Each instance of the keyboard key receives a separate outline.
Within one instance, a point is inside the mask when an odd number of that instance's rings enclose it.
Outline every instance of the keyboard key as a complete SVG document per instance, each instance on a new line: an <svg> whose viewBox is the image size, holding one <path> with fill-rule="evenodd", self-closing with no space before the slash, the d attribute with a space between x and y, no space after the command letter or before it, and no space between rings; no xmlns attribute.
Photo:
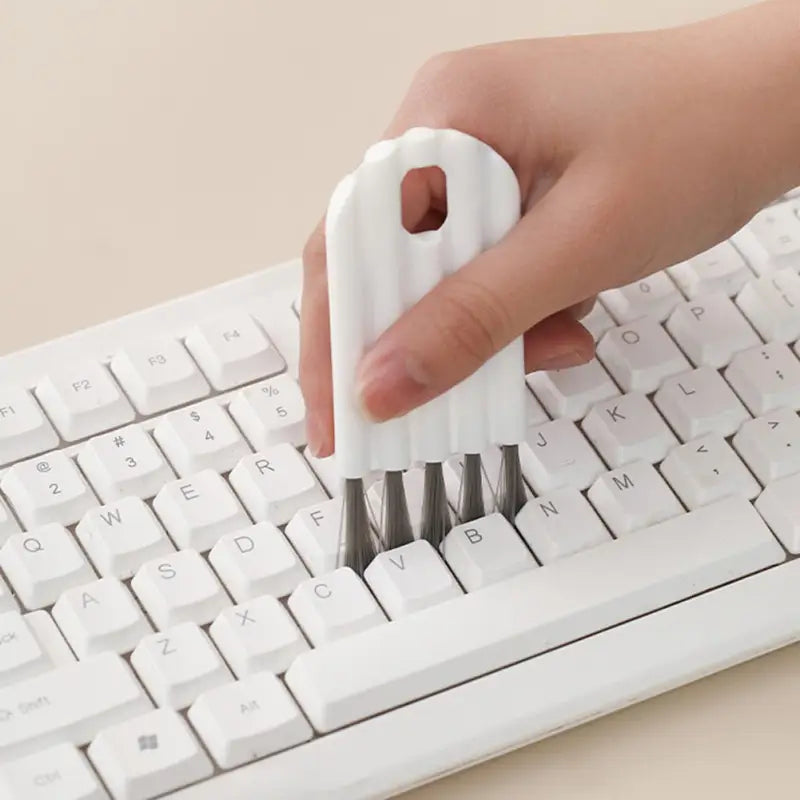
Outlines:
<svg viewBox="0 0 800 800"><path fill-rule="evenodd" d="M625 324L644 317L650 317L659 322L664 321L674 308L683 298L665 272L660 272L625 286L602 292L601 297L602 302L619 324Z"/></svg>
<svg viewBox="0 0 800 800"><path fill-rule="evenodd" d="M0 613L0 687L9 685L20 680L51 669L52 663L24 618L19 612L14 610Z"/></svg>
<svg viewBox="0 0 800 800"><path fill-rule="evenodd" d="M282 372L285 368L284 360L273 346L266 335L249 315L237 313L226 313L199 325L186 338L186 346L214 387L220 392Z"/></svg>
<svg viewBox="0 0 800 800"><path fill-rule="evenodd" d="M130 426L90 440L78 453L78 464L104 503L110 503L127 496L149 498L155 495L164 483L175 476L147 432L137 426Z"/></svg>
<svg viewBox="0 0 800 800"><path fill-rule="evenodd" d="M746 284L735 302L764 340L769 341L791 342L800 338L800 277L794 269L782 269L771 274L763 276Z"/></svg>
<svg viewBox="0 0 800 800"><path fill-rule="evenodd" d="M502 465L502 455L499 447L491 446L481 453L482 479L482 493L485 512L489 514L496 509ZM464 462L464 455L458 455L450 458L443 464L443 474L448 501L452 507L456 509L460 508ZM413 499L418 518L416 522L421 524L421 507L424 485L424 481L419 481L419 485L416 495Z"/></svg>
<svg viewBox="0 0 800 800"><path fill-rule="evenodd" d="M28 609L40 608L54 603L62 592L74 586L94 580L95 575L70 533L62 525L50 524L24 533L18 533L9 538L0 551L0 565L13 586L19 598Z"/></svg>
<svg viewBox="0 0 800 800"><path fill-rule="evenodd" d="M586 364L564 369L548 371L539 371L526 376L527 383L544 405L548 413L555 418L565 417L571 420L576 421L583 418L593 404L619 395L619 390L598 360L594 359Z"/></svg>
<svg viewBox="0 0 800 800"><path fill-rule="evenodd" d="M98 363L89 361L63 368L44 378L36 387L35 394L65 441L75 441L133 422L135 415L133 408L113 380L105 367Z"/></svg>
<svg viewBox="0 0 800 800"><path fill-rule="evenodd" d="M237 531L250 525L249 518L227 483L215 472L207 470L190 477L171 482L162 488L153 501L153 508L173 540L181 549L191 548L200 552L210 550L225 533Z"/></svg>
<svg viewBox="0 0 800 800"><path fill-rule="evenodd" d="M54 452L37 459L16 464L7 471L0 482L0 488L9 500L24 526L29 529L50 523L69 525L75 524L90 509L97 506L96 498L72 460L61 452Z"/></svg>
<svg viewBox="0 0 800 800"><path fill-rule="evenodd" d="M143 638L131 655L131 663L150 694L159 706L181 709L189 706L205 691L231 681L233 677L205 632L192 622L187 622Z"/></svg>
<svg viewBox="0 0 800 800"><path fill-rule="evenodd" d="M592 335L596 343L600 340L605 332L616 326L615 322L601 302L595 302L594 306L587 316L583 317L580 322Z"/></svg>
<svg viewBox="0 0 800 800"><path fill-rule="evenodd" d="M530 390L525 393L526 423L528 427L538 425L548 421L549 417L542 407L538 400Z"/></svg>
<svg viewBox="0 0 800 800"><path fill-rule="evenodd" d="M341 565L344 554L344 543L342 534L342 497L337 497L302 509L295 515L285 528L285 534L313 576L318 576L334 570Z"/></svg>
<svg viewBox="0 0 800 800"><path fill-rule="evenodd" d="M54 448L58 445L59 437L30 393L20 387L2 386L0 390L0 465L23 459Z"/></svg>
<svg viewBox="0 0 800 800"><path fill-rule="evenodd" d="M643 319L620 328L616 328L606 333L597 346L597 356L624 391L636 391L644 393L654 392L666 378L687 370L689 365L686 359L658 322L650 319Z"/></svg>
<svg viewBox="0 0 800 800"><path fill-rule="evenodd" d="M618 537L684 513L683 508L675 495L655 468L649 462L635 461L623 467L601 475L588 491L587 495L589 500L614 535Z"/></svg>
<svg viewBox="0 0 800 800"><path fill-rule="evenodd" d="M732 443L739 455L763 485L780 478L800 472L800 419L795 412L789 409L781 409L762 417L746 422L734 437Z"/></svg>
<svg viewBox="0 0 800 800"><path fill-rule="evenodd" d="M668 331L695 366L706 365L715 368L721 368L728 364L736 353L760 344L758 336L727 295L720 292L699 297L679 306L670 317L666 324Z"/></svg>
<svg viewBox="0 0 800 800"><path fill-rule="evenodd" d="M721 293L731 297L735 296L754 275L737 249L729 241L725 241L688 260L668 268L667 272L687 298L691 300L703 295Z"/></svg>
<svg viewBox="0 0 800 800"><path fill-rule="evenodd" d="M474 591L512 576L522 571L534 568L538 565L518 534L501 514L495 513L455 527L448 532L442 545L443 556L466 591Z"/></svg>
<svg viewBox="0 0 800 800"><path fill-rule="evenodd" d="M12 534L19 532L20 528L12 514L0 497L0 546Z"/></svg>
<svg viewBox="0 0 800 800"><path fill-rule="evenodd" d="M662 474L685 505L691 510L731 495L739 495L749 499L755 498L760 490L758 483L726 441L717 434L708 434L672 450L660 466Z"/></svg>
<svg viewBox="0 0 800 800"><path fill-rule="evenodd" d="M681 439L686 441L714 431L724 437L734 434L750 416L744 405L717 371L709 367L701 367L692 371L667 379L654 396L655 405Z"/></svg>
<svg viewBox="0 0 800 800"><path fill-rule="evenodd" d="M385 621L385 616L359 577L349 568L343 567L319 578L312 578L300 584L288 599L288 607L312 644L318 646L345 636L350 636Z"/></svg>
<svg viewBox="0 0 800 800"><path fill-rule="evenodd" d="M200 746L185 720L172 709L156 709L133 719L124 721L102 731L90 745L87 752L90 759L115 798L127 800L147 800L210 776L213 772L212 763Z"/></svg>
<svg viewBox="0 0 800 800"><path fill-rule="evenodd" d="M753 415L761 415L785 407L800 409L800 362L785 344L774 342L737 354L724 373L725 378L741 398Z"/></svg>
<svg viewBox="0 0 800 800"><path fill-rule="evenodd" d="M279 529L270 523L262 522L251 526L247 525L220 538L209 554L209 561L234 599L241 602L266 594L281 597L289 595L299 583L310 576Z"/></svg>
<svg viewBox="0 0 800 800"><path fill-rule="evenodd" d="M144 340L132 343L115 355L110 364L110 369L141 414L152 415L206 396L210 390L209 385L183 346L173 339L160 338Z"/></svg>
<svg viewBox="0 0 800 800"><path fill-rule="evenodd" d="M770 260L775 268L788 267L800 270L800 220L795 213L791 203L781 203L762 210L753 217L748 226L769 254Z"/></svg>
<svg viewBox="0 0 800 800"><path fill-rule="evenodd" d="M526 503L517 515L515 524L541 564L546 564L608 541L611 537L597 514L580 492L572 487L566 487L540 496Z"/></svg>
<svg viewBox="0 0 800 800"><path fill-rule="evenodd" d="M255 521L269 521L276 525L286 524L300 508L325 500L325 495L315 477L298 451L291 444L280 444L242 459L230 474L230 483Z"/></svg>
<svg viewBox="0 0 800 800"><path fill-rule="evenodd" d="M266 595L224 610L210 626L209 633L237 677L242 678L257 672L267 671L277 674L284 672L298 654L308 649L308 645L286 609L275 597Z"/></svg>
<svg viewBox="0 0 800 800"><path fill-rule="evenodd" d="M262 450L276 444L287 442L297 446L305 445L305 403L299 385L290 375L282 374L241 391L230 404L229 411L238 426L243 432L254 449Z"/></svg>
<svg viewBox="0 0 800 800"><path fill-rule="evenodd" d="M424 468L415 467L406 471L403 476L403 483L406 497L406 501L414 537L419 538L421 532L422 518L422 504L424 492ZM383 479L373 484L367 492L367 498L368 510L371 511L373 521L376 527L382 534L384 530L383 517L383 505L384 483Z"/></svg>
<svg viewBox="0 0 800 800"><path fill-rule="evenodd" d="M612 467L618 467L636 460L655 462L660 461L678 440L646 397L639 393L631 393L594 405L582 423L583 430L605 461Z"/></svg>
<svg viewBox="0 0 800 800"><path fill-rule="evenodd" d="M784 552L748 500L736 497L662 523L616 541L610 541L538 569L530 570L453 602L445 603L298 656L286 673L286 682L317 731L328 732L439 691L683 599L785 560Z"/></svg>
<svg viewBox="0 0 800 800"><path fill-rule="evenodd" d="M800 553L800 475L792 474L776 480L765 487L763 491L755 501L755 506L766 522L787 550L793 554Z"/></svg>
<svg viewBox="0 0 800 800"><path fill-rule="evenodd" d="M184 550L147 563L134 576L131 585L143 607L160 630L188 621L204 624L212 621L230 602L211 569L205 561L195 550Z"/></svg>
<svg viewBox="0 0 800 800"><path fill-rule="evenodd" d="M199 698L189 710L188 718L201 737L217 764L225 770L301 743L311 738L312 730L281 681L269 672L264 672L210 691Z"/></svg>
<svg viewBox="0 0 800 800"><path fill-rule="evenodd" d="M48 612L43 610L38 610L24 614L23 618L26 624L34 634L39 644L47 656L51 665L58 666L75 662L75 655L67 644Z"/></svg>

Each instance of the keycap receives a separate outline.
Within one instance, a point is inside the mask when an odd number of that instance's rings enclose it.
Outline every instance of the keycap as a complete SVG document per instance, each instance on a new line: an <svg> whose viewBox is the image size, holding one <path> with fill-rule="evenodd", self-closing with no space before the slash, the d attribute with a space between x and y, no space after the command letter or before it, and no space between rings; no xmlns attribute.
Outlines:
<svg viewBox="0 0 800 800"><path fill-rule="evenodd" d="M527 502L516 516L515 525L540 563L547 564L608 541L611 537L597 514L580 492L572 487L565 487L542 495Z"/></svg>
<svg viewBox="0 0 800 800"><path fill-rule="evenodd" d="M621 287L608 290L601 293L601 299L603 304L619 324L625 324L644 317L650 317L660 322L666 319L675 306L683 299L673 283L666 273L661 272Z"/></svg>
<svg viewBox="0 0 800 800"><path fill-rule="evenodd" d="M773 342L737 354L724 372L724 376L754 416L761 415L784 407L800 409L800 362L787 346L778 342Z"/></svg>
<svg viewBox="0 0 800 800"><path fill-rule="evenodd" d="M210 776L213 772L213 766L184 719L174 710L161 708L116 724L100 732L88 748L88 756L114 797L123 800L147 800Z"/></svg>
<svg viewBox="0 0 800 800"><path fill-rule="evenodd" d="M143 638L131 655L131 664L150 694L159 706L181 709L189 706L205 691L233 680L231 673L205 632L192 622L186 622Z"/></svg>
<svg viewBox="0 0 800 800"><path fill-rule="evenodd" d="M500 447L492 446L481 453L482 483L482 494L485 512L490 513L497 507L499 485L502 467L502 457ZM461 496L463 489L463 483L464 455L456 455L449 458L443 465L443 475L447 497L451 506L456 509L461 508ZM418 489L415 496L411 501L417 505L412 507L416 513L417 517L415 521L419 524L421 520L421 507L424 485L424 480L417 478Z"/></svg>
<svg viewBox="0 0 800 800"><path fill-rule="evenodd" d="M635 461L625 466L605 473L599 477L587 492L588 499L613 534L619 537L641 528L645 528L684 513L684 509L673 492L653 465L645 461Z"/></svg>
<svg viewBox="0 0 800 800"><path fill-rule="evenodd" d="M69 589L60 596L52 610L53 617L72 648L80 659L106 651L121 653L132 651L142 637L152 632L152 628L133 599L127 587L115 578L108 577Z"/></svg>
<svg viewBox="0 0 800 800"><path fill-rule="evenodd" d="M305 429L305 403L298 384L289 374L282 374L243 390L234 398L229 407L230 414L255 450L261 450L286 441L298 447L306 443Z"/></svg>
<svg viewBox="0 0 800 800"><path fill-rule="evenodd" d="M222 536L209 553L209 561L234 599L241 602L266 594L281 597L289 595L300 582L308 578L309 574L280 530L269 522L263 522L253 525L242 526L234 532Z"/></svg>
<svg viewBox="0 0 800 800"><path fill-rule="evenodd" d="M342 499L340 496L304 508L297 512L285 529L285 534L313 576L317 576L333 571L340 565L344 556L344 543L342 534Z"/></svg>
<svg viewBox="0 0 800 800"><path fill-rule="evenodd" d="M118 721L149 710L153 706L133 675L129 666L116 654L107 652L86 660L70 664L0 689L0 756L0 764L12 758L43 750L51 745L63 742L79 745L87 744L99 730Z"/></svg>
<svg viewBox="0 0 800 800"><path fill-rule="evenodd" d="M726 366L736 353L760 344L757 334L726 294L719 292L698 297L677 307L666 323L667 330L695 366L703 365L718 368Z"/></svg>
<svg viewBox="0 0 800 800"><path fill-rule="evenodd" d="M373 597L355 572L348 567L342 567L324 576L312 578L300 584L288 599L288 607L312 645L318 646L342 637L348 636L384 622L386 618Z"/></svg>
<svg viewBox="0 0 800 800"><path fill-rule="evenodd" d="M50 374L41 380L34 390L37 398L61 435L67 441L76 441L132 422L136 414L129 402L111 377L106 367L96 362L86 361L67 366Z"/></svg>
<svg viewBox="0 0 800 800"><path fill-rule="evenodd" d="M596 342L600 340L605 332L616 326L615 322L601 302L596 302L590 312L579 321L591 334Z"/></svg>
<svg viewBox="0 0 800 800"><path fill-rule="evenodd" d="M597 359L593 359L586 364L560 370L540 371L528 375L526 379L529 386L543 404L550 415L555 418L563 417L576 421L583 418L593 404L619 395L619 390Z"/></svg>
<svg viewBox="0 0 800 800"><path fill-rule="evenodd" d="M237 677L242 678L259 671L267 671L277 674L284 672L298 654L308 649L308 644L284 606L274 596L264 595L222 611L208 630L214 642Z"/></svg>
<svg viewBox="0 0 800 800"><path fill-rule="evenodd" d="M518 534L501 514L493 513L468 523L457 525L447 533L441 548L443 556L459 581L466 591L474 591L512 576L522 571L539 566Z"/></svg>
<svg viewBox="0 0 800 800"><path fill-rule="evenodd" d="M154 496L164 483L172 479L174 474L147 432L137 426L129 426L92 439L78 453L78 464L104 503L110 503L127 496L147 498Z"/></svg>
<svg viewBox="0 0 800 800"><path fill-rule="evenodd" d="M0 545L12 534L19 532L20 528L12 514L0 497Z"/></svg>
<svg viewBox="0 0 800 800"><path fill-rule="evenodd" d="M151 338L130 343L113 357L110 363L110 369L140 413L150 415L202 398L210 392L209 385L181 343L169 338Z"/></svg>
<svg viewBox="0 0 800 800"><path fill-rule="evenodd" d="M537 399L530 390L525 393L525 413L527 426L533 426L541 424L548 421L549 417Z"/></svg>
<svg viewBox="0 0 800 800"><path fill-rule="evenodd" d="M0 386L0 464L14 462L54 448L58 445L59 437L30 393L19 386Z"/></svg>
<svg viewBox="0 0 800 800"><path fill-rule="evenodd" d="M688 260L667 268L667 272L686 297L691 300L699 296L719 292L731 297L735 296L754 275L741 255L731 242L725 241Z"/></svg>
<svg viewBox="0 0 800 800"><path fill-rule="evenodd" d="M155 558L174 552L174 547L148 505L138 497L128 497L114 503L91 509L76 526L76 535L100 575L114 577L124 580L132 577L143 564Z"/></svg>
<svg viewBox="0 0 800 800"><path fill-rule="evenodd" d="M461 598L301 654L287 671L285 681L316 730L329 732L508 665L785 560L784 552L750 503L742 497L732 497L718 503L581 552L540 569L531 570Z"/></svg>
<svg viewBox="0 0 800 800"><path fill-rule="evenodd" d="M285 363L264 332L250 316L243 313L230 312L221 314L198 326L190 332L185 341L186 346L214 387L222 391L279 373L285 369Z"/></svg>
<svg viewBox="0 0 800 800"><path fill-rule="evenodd" d="M74 662L75 656L47 611L39 610L24 614L23 619L28 627L33 633L36 639L52 666L58 666Z"/></svg>
<svg viewBox="0 0 800 800"><path fill-rule="evenodd" d="M0 687L8 685L24 678L44 672L52 666L51 661L22 615L17 610L0 613Z"/></svg>
<svg viewBox="0 0 800 800"><path fill-rule="evenodd" d="M71 744L56 744L43 750L7 763L0 765L0 796L7 800L108 800L108 795L89 765L84 755Z"/></svg>
<svg viewBox="0 0 800 800"><path fill-rule="evenodd" d="M623 391L634 391L649 393L656 390L664 379L689 369L689 365L685 357L657 321L645 318L607 332L597 345L597 356Z"/></svg>
<svg viewBox="0 0 800 800"><path fill-rule="evenodd" d="M325 494L301 455L292 445L283 443L242 459L230 474L230 482L254 521L269 521L276 525L286 524L300 508L325 500Z"/></svg>
<svg viewBox="0 0 800 800"><path fill-rule="evenodd" d="M249 447L224 408L212 399L188 408L173 411L160 419L153 432L153 436L179 476L183 477L208 469L223 473L230 471L243 457L251 452Z"/></svg>
<svg viewBox="0 0 800 800"><path fill-rule="evenodd" d="M750 418L748 411L734 392L716 370L709 367L700 367L689 372L667 379L654 396L653 401L660 412L682 441L686 441L714 431L724 437L734 434L744 421Z"/></svg>
<svg viewBox="0 0 800 800"><path fill-rule="evenodd" d="M759 494L760 488L758 483L726 441L717 434L709 434L674 448L660 465L661 473L688 509L694 509L733 494L752 499Z"/></svg>
<svg viewBox="0 0 800 800"><path fill-rule="evenodd" d="M565 486L574 486L579 489L586 489L604 469L603 464L574 423L565 419L559 419L528 430L525 441L518 447L524 478L538 495Z"/></svg>
<svg viewBox="0 0 800 800"><path fill-rule="evenodd" d="M755 501L755 507L784 546L790 553L795 554L800 553L800 475L793 474L778 479L767 485Z"/></svg>
<svg viewBox="0 0 800 800"><path fill-rule="evenodd" d="M11 536L0 550L0 565L13 586L19 598L28 609L36 609L52 604L62 592L73 586L92 581L96 576L71 534L62 525L50 524Z"/></svg>
<svg viewBox="0 0 800 800"><path fill-rule="evenodd" d="M641 393L633 392L594 405L582 423L582 429L606 463L613 467L618 467L636 460L655 462L660 461L678 440L647 398Z"/></svg>
<svg viewBox="0 0 800 800"><path fill-rule="evenodd" d="M72 460L61 452L54 452L33 460L15 464L5 473L0 481L0 488L6 496L25 527L29 529L50 523L69 525L76 523L85 513L98 504L93 493Z"/></svg>
<svg viewBox="0 0 800 800"><path fill-rule="evenodd" d="M767 415L746 422L733 438L732 443L739 455L762 484L766 485L772 481L800 471L800 419L794 411L789 409L781 409Z"/></svg>
<svg viewBox="0 0 800 800"><path fill-rule="evenodd" d="M791 203L781 203L767 208L756 214L748 225L769 254L772 264L777 268L788 266L800 270L800 220L795 213Z"/></svg>
<svg viewBox="0 0 800 800"><path fill-rule="evenodd" d="M311 738L312 730L282 683L271 673L264 672L207 692L196 701L188 711L188 718L201 737L217 764L224 769L230 769L246 762L301 743Z"/></svg>
<svg viewBox="0 0 800 800"><path fill-rule="evenodd" d="M195 550L183 550L162 558L151 561L142 566L133 578L131 585L143 607L159 629L163 630L182 622L191 621L201 624L211 622L222 609L230 605L230 601L210 568L203 558Z"/></svg>
<svg viewBox="0 0 800 800"><path fill-rule="evenodd" d="M800 277L794 269L782 269L771 274L763 276L746 284L736 299L737 305L765 341L778 341L786 343L797 340L800 336Z"/></svg>
<svg viewBox="0 0 800 800"><path fill-rule="evenodd" d="M250 526L249 518L227 483L214 471L206 470L201 473L166 484L156 496L153 502L153 508L172 539L182 549L190 548L202 552L211 549L223 535Z"/></svg>

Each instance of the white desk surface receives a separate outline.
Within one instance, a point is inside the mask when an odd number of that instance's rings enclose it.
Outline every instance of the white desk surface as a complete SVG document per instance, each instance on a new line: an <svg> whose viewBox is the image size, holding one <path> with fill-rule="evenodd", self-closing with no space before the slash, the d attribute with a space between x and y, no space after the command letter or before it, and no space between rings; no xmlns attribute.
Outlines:
<svg viewBox="0 0 800 800"><path fill-rule="evenodd" d="M389 4L380 0L114 0L0 0L0 352L10 351L296 256L336 181L357 162L366 145L378 137L418 65L435 52L490 40L669 25L743 5L739 0L415 0ZM410 800L540 797L546 800L795 797L800 726L800 649L792 647L405 795Z"/></svg>

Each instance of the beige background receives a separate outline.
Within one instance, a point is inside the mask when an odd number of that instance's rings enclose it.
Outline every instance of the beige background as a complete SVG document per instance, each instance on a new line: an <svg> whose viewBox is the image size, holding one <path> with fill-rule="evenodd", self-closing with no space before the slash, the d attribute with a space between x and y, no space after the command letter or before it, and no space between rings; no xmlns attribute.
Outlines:
<svg viewBox="0 0 800 800"><path fill-rule="evenodd" d="M734 8L736 0L445 0L327 0L318 3L269 0L0 0L0 352L7 352L297 255L331 188L381 130L418 64L436 51L497 39L669 25ZM408 800L539 797L551 800L698 797L796 797L800 716L800 649L791 648L414 792Z"/></svg>

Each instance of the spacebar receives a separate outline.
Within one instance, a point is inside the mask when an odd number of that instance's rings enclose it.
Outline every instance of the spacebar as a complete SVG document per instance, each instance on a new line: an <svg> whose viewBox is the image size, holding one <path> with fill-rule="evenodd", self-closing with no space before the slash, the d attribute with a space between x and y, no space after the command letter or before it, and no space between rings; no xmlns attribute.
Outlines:
<svg viewBox="0 0 800 800"><path fill-rule="evenodd" d="M506 666L783 561L785 553L748 500L736 497L710 505L442 604L301 654L286 672L286 682L318 732L328 732Z"/></svg>

